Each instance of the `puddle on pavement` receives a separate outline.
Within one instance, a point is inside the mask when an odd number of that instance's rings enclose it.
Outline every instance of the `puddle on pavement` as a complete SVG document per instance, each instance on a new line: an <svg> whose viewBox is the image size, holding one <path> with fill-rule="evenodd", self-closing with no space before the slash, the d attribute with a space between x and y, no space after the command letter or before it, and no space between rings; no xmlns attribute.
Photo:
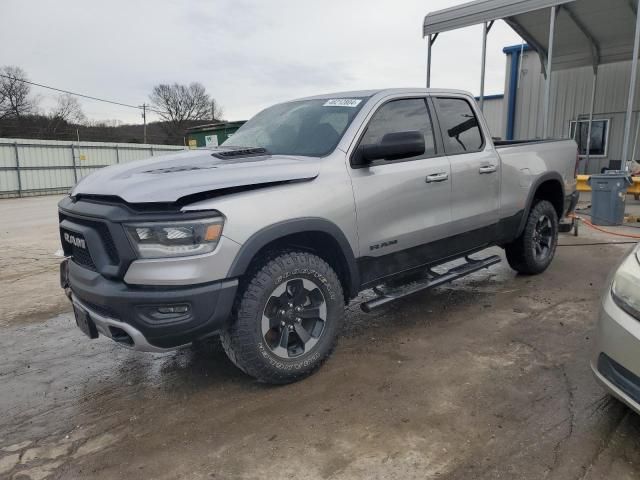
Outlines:
<svg viewBox="0 0 640 480"><path fill-rule="evenodd" d="M0 448L13 446L26 459L43 458L35 463L41 474L56 468L61 456L80 457L107 447L119 439L122 432L142 418L151 418L204 408L202 402L223 400L231 405L252 397L269 398L278 392L255 382L236 369L226 357L217 339L163 354L150 354L129 351L104 338L90 342L77 328L71 314L63 314L43 323L8 328L0 339L4 359L0 371L3 387L0 391L0 403L6 413L0 420ZM453 283L399 300L369 314L363 313L357 305L371 296L372 292L365 292L349 306L343 334L344 353L359 355L367 351L357 346L360 338L384 338L394 331L428 325L445 329L450 321L465 321L456 314L463 307L489 308L500 293L526 285L527 280L513 281L515 274L503 263L475 273ZM399 364L407 360L399 354L389 360ZM153 425L138 424L136 428L153 429ZM14 452L7 451L8 463L12 462ZM19 447L21 442L31 442Z"/></svg>

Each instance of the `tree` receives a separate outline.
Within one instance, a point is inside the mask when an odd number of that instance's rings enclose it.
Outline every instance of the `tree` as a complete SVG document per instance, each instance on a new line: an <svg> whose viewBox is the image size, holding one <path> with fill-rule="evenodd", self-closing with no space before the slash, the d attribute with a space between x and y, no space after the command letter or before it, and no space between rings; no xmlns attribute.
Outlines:
<svg viewBox="0 0 640 480"><path fill-rule="evenodd" d="M58 97L58 100L56 105L51 112L50 116L53 120L62 121L75 124L85 124L87 120L85 115L79 102L75 97L69 94L63 94Z"/></svg>
<svg viewBox="0 0 640 480"><path fill-rule="evenodd" d="M27 78L26 72L19 67L15 66L5 66L0 69L0 119L13 117L19 119L23 116L31 114L36 111L36 101L30 95L30 85L24 82Z"/></svg>
<svg viewBox="0 0 640 480"><path fill-rule="evenodd" d="M220 121L222 121L224 111L222 107L215 99L211 99L210 110L210 117L209 119L215 122Z"/></svg>
<svg viewBox="0 0 640 480"><path fill-rule="evenodd" d="M182 136L188 123L195 120L216 120L215 115L222 113L221 107L217 103L206 91L204 86L196 81L188 85L176 84L157 84L150 95L151 104L156 112L167 124L172 134L176 136Z"/></svg>

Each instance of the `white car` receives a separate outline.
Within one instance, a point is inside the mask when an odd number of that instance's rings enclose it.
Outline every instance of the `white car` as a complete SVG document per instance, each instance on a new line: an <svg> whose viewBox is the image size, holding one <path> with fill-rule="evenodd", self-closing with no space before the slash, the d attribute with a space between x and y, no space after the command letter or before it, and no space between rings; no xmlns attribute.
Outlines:
<svg viewBox="0 0 640 480"><path fill-rule="evenodd" d="M640 413L640 246L639 243L624 259L613 273L602 298L596 337L594 354L591 365L597 379L608 391L638 413Z"/></svg>

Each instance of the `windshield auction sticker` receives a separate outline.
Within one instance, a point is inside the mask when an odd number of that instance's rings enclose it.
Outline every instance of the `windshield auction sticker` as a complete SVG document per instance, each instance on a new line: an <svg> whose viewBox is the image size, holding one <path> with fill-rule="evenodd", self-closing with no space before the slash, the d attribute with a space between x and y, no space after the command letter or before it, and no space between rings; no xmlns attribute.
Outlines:
<svg viewBox="0 0 640 480"><path fill-rule="evenodd" d="M355 108L360 104L362 100L360 99L340 98L335 99L331 99L325 102L322 106L335 107L346 107Z"/></svg>

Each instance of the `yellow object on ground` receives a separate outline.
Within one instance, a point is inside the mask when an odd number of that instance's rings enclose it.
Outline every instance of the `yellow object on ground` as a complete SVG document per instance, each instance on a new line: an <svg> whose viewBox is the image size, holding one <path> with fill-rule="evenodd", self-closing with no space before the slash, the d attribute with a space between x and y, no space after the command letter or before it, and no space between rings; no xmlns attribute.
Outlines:
<svg viewBox="0 0 640 480"><path fill-rule="evenodd" d="M578 191L587 192L592 190L588 183L589 175L577 175L577 185L576 187ZM627 190L627 194L632 194L636 196L640 195L640 177L632 177L633 183Z"/></svg>

